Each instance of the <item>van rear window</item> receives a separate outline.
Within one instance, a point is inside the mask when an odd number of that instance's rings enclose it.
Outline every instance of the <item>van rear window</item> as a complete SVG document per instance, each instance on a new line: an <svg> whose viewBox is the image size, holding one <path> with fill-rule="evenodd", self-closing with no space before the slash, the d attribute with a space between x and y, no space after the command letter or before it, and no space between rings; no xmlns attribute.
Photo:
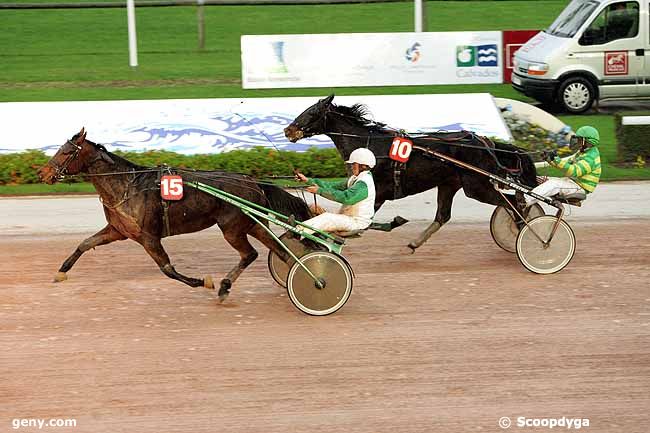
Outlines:
<svg viewBox="0 0 650 433"><path fill-rule="evenodd" d="M573 37L598 6L600 2L592 0L573 0L563 11L545 32L558 37L564 37L568 38Z"/></svg>

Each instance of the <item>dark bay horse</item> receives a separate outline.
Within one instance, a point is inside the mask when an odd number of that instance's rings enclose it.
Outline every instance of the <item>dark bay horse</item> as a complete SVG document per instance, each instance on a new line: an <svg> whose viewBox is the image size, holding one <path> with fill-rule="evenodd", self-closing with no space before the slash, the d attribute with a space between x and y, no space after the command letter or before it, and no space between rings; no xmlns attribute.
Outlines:
<svg viewBox="0 0 650 433"><path fill-rule="evenodd" d="M162 202L158 185L161 169L139 166L108 151L104 147L86 139L86 131L82 131L66 142L38 173L42 181L51 184L66 175L87 174L98 192L108 224L100 231L83 241L61 266L55 281L67 280L66 272L70 270L83 253L92 248L128 238L140 243L165 275L193 287L204 285L212 289L212 281L188 277L176 271L161 243L163 237L199 231L217 224L227 242L239 252L241 260L221 281L219 293L220 300L225 299L233 282L259 255L249 242L248 235L257 239L284 260L288 259L286 252L277 246L276 241L258 224L242 213L240 209L191 187L185 187L182 200ZM306 203L277 187L258 183L248 176L224 172L204 172L182 171L182 177L186 180L197 180L284 214L292 214L300 220L308 219L311 215Z"/></svg>
<svg viewBox="0 0 650 433"><path fill-rule="evenodd" d="M308 108L293 121L284 131L287 138L292 142L315 135L323 134L330 137L345 161L353 150L365 146L374 152L378 163L372 171L376 187L375 211L379 209L386 200L394 200L438 187L437 210L434 221L409 246L413 252L451 218L451 210L453 198L457 191L462 187L466 196L495 206L508 204L486 177L432 157L414 149L405 167L400 168L400 172L397 176L394 163L388 156L391 144L397 132L369 119L366 108L358 104L348 107L332 104L334 94ZM506 176L506 168L519 168L518 181L530 187L537 186L536 169L530 156L521 149L506 143L495 143L493 149L462 145L462 141L475 138L481 143L492 144L488 139L465 132L457 133L442 133L420 134L413 139L414 145L426 147L498 175ZM506 195L507 199L521 211L520 206L514 195ZM431 106L432 110L445 108Z"/></svg>

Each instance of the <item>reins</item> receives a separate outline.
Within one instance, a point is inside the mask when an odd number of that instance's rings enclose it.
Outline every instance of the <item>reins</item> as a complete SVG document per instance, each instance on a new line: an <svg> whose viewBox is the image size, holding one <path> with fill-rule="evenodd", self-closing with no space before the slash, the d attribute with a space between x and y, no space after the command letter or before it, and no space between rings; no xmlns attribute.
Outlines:
<svg viewBox="0 0 650 433"><path fill-rule="evenodd" d="M72 145L75 150L66 155L66 159L60 165L51 160L47 163L54 168L56 178L60 180L71 178L98 177L132 175L148 173L171 174L176 173L206 181L212 180L228 186L245 189L266 198L265 191L258 187L264 185L282 188L273 182L258 179L243 173L231 173L173 167L167 165L122 171L115 171L100 173L68 174L67 170L69 166L81 152L82 147L69 140L65 143ZM116 204L107 204L100 195L100 201L107 209L116 209L137 195L149 191L154 191L158 188L145 188L130 192L131 186L135 180L135 176L129 181L121 198ZM103 145L90 142L96 147L99 152L107 152ZM302 197L305 202L303 187L291 187L301 191Z"/></svg>
<svg viewBox="0 0 650 433"><path fill-rule="evenodd" d="M405 132L403 135L408 138L409 138L441 142L448 145L457 147L478 149L481 150L488 150L483 146L478 146L467 144L459 143L455 142L467 137L462 137L459 139L444 139L431 136L427 134L423 134L419 133L419 135L412 133ZM322 134L329 135L340 136L354 138L363 138L367 139L374 138L381 138L381 137L370 135L366 135L332 132L325 132ZM489 149L497 152L517 154L530 154L530 155L543 153L545 151L538 151L512 150L491 148ZM394 131L398 134L400 134L400 130L387 130L386 132ZM438 131L441 132L448 132L446 131ZM477 134L476 137L480 137Z"/></svg>
<svg viewBox="0 0 650 433"><path fill-rule="evenodd" d="M542 151L526 151L522 149L510 150L497 148L493 141L486 137L483 137L469 131L461 131L457 137L438 137L434 135L437 133L409 133L404 130L398 130L373 120L367 119L362 116L354 116L336 111L331 104L326 109L323 115L323 127L325 135L363 139L367 139L365 147L369 148L372 138L376 138L377 134L373 136L371 130L368 135L327 131L327 124L328 114L332 114L363 124L359 126L369 128L374 127L379 128L382 132L421 141L429 141L456 147L481 150L486 151L491 156L498 168L512 174L522 173L522 163L520 158L516 158L518 167L514 168L506 167L500 162L496 152L520 155L532 155L542 153ZM469 144L477 141L483 145ZM386 156L379 156L379 158L386 158ZM461 141L470 141L468 144ZM437 131L445 133L448 131ZM416 145L416 149L421 150Z"/></svg>
<svg viewBox="0 0 650 433"><path fill-rule="evenodd" d="M473 132L466 131L467 135L456 138L440 138L430 135L436 133L410 133L404 130L393 128L382 123L372 120L368 120L369 124L363 126L369 127L373 126L383 128L383 132L393 133L397 136L403 136L409 138L442 142L451 146L467 148L472 148L482 150L489 150L482 146L477 146L469 144L457 143L471 135L482 141L481 137ZM325 111L324 116L324 130L323 134L345 137L355 138L370 139L376 137L371 134L367 135L344 133L331 131L327 131L327 115L332 114L360 122L359 117L349 115L333 110L330 105ZM544 151L533 151L497 149L493 147L489 149L497 152L519 154L538 154ZM437 131L443 133L452 131Z"/></svg>
<svg viewBox="0 0 650 433"><path fill-rule="evenodd" d="M284 161L288 163L294 173L298 173L298 170L293 164L290 159L286 159L284 155L271 139L264 132L259 129L251 122L247 118L240 114L231 110L231 112L241 118L259 133L264 136L278 153ZM293 187L293 188L300 191L303 201L307 202L304 190L306 186ZM318 208L317 199L317 195L313 193L314 207L316 209ZM258 184L265 184L267 185L278 186L271 182L257 181Z"/></svg>

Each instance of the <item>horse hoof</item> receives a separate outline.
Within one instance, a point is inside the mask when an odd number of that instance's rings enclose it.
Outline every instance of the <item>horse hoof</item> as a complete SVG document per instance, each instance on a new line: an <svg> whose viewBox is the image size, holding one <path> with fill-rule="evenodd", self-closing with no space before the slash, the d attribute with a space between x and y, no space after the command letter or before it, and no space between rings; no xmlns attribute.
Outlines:
<svg viewBox="0 0 650 433"><path fill-rule="evenodd" d="M203 280L203 287L205 288L214 290L214 284L211 276L210 275L206 275Z"/></svg>
<svg viewBox="0 0 650 433"><path fill-rule="evenodd" d="M67 274L64 272L57 272L57 273L54 278L54 282L62 282L68 279Z"/></svg>
<svg viewBox="0 0 650 433"><path fill-rule="evenodd" d="M221 281L220 288L219 292L218 294L219 300L222 304L225 301L229 294L229 291L232 285L231 281L228 279L224 279Z"/></svg>

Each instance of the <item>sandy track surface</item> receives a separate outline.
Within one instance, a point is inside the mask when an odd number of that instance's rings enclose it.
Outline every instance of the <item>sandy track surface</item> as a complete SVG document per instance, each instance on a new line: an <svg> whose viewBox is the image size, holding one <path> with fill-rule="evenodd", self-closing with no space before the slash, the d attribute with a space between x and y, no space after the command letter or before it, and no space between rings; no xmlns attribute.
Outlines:
<svg viewBox="0 0 650 433"><path fill-rule="evenodd" d="M403 246L424 226L411 224L391 234L372 232L350 242L345 252L357 274L353 294L345 307L331 317L308 317L293 307L284 290L270 280L261 246L261 258L238 280L227 303L218 305L214 291L190 288L164 277L140 246L129 240L98 248L82 257L63 284L50 283L60 264L85 236L71 234L3 236L0 241L4 267L0 272L0 431L12 431L13 418L75 418L76 428L45 428L39 431L76 432L264 432L497 432L499 417L511 417L511 431L550 431L516 426L517 418L589 418L588 432L647 432L650 424L650 220L572 223L579 245L572 263L558 275L538 276L524 270L515 256L501 251L492 242L487 224L450 224L414 255L407 255ZM216 230L167 239L165 244L177 268L186 274L223 276L238 259Z"/></svg>

